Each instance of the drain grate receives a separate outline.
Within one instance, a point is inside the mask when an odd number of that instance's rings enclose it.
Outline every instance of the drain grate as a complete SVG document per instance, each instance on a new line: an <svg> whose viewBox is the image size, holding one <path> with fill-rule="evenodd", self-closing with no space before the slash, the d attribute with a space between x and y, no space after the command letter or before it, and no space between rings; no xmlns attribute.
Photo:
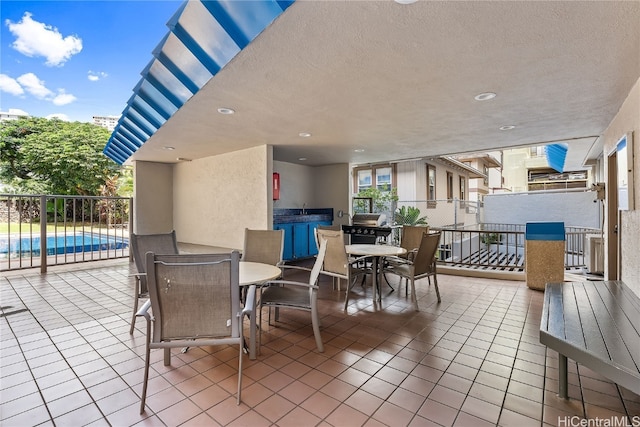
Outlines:
<svg viewBox="0 0 640 427"><path fill-rule="evenodd" d="M27 308L16 309L9 311L5 311L13 308L13 306L1 306L0 309L3 313L0 313L0 317L5 317L11 315L29 311Z"/></svg>

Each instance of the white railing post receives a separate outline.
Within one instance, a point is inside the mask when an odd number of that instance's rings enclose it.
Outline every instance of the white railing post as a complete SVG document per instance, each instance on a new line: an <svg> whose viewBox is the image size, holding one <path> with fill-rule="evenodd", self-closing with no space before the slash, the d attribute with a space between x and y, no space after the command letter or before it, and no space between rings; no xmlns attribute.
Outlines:
<svg viewBox="0 0 640 427"><path fill-rule="evenodd" d="M41 194L40 199L40 270L41 274L47 273L47 227L46 196Z"/></svg>

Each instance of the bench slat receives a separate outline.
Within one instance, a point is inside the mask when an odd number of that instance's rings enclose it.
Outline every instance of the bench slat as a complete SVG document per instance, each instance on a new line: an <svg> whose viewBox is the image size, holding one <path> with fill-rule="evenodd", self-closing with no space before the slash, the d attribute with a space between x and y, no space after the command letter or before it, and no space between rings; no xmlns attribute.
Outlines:
<svg viewBox="0 0 640 427"><path fill-rule="evenodd" d="M623 287L619 285L603 286L604 282L589 288L589 294L590 298L599 298L606 311L609 318L605 324L607 326L603 333L612 358L622 364L632 369L634 368L640 372L640 336L630 320L630 316L637 320L637 314L634 317L630 312L626 311L623 305L627 298L620 298L622 293ZM605 311L601 308L599 312Z"/></svg>
<svg viewBox="0 0 640 427"><path fill-rule="evenodd" d="M565 328L565 339L569 342L579 347L588 347L587 344L580 319L579 307L575 291L573 287L565 286L559 286L563 296L563 306L557 310L563 312Z"/></svg>
<svg viewBox="0 0 640 427"><path fill-rule="evenodd" d="M582 330L586 344L585 348L599 357L610 360L609 354L605 345L601 331L593 311L592 307L582 283L571 283L575 293L580 316L579 320L582 326Z"/></svg>
<svg viewBox="0 0 640 427"><path fill-rule="evenodd" d="M540 342L559 352L559 393L561 397L567 398L566 357L573 359L637 394L640 394L640 371L638 363L640 356L640 335L637 327L640 316L640 298L621 282L575 282L573 283L547 283L546 288L540 330Z"/></svg>

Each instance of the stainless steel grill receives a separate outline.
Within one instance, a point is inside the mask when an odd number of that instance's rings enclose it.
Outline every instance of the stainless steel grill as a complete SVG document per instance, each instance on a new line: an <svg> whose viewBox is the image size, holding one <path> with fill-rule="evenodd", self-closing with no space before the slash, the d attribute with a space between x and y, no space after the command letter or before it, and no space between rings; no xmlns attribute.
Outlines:
<svg viewBox="0 0 640 427"><path fill-rule="evenodd" d="M350 235L352 244L360 243L361 244L375 244L378 238L388 236L391 232L391 227L386 225L386 217L384 214L374 213L363 213L359 214L354 214L351 225L342 225L343 233Z"/></svg>

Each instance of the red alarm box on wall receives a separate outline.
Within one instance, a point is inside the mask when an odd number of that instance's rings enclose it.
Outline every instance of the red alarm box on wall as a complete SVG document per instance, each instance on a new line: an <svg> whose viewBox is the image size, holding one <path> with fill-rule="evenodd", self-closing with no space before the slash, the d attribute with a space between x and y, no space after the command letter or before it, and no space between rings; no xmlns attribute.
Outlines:
<svg viewBox="0 0 640 427"><path fill-rule="evenodd" d="M273 175L273 200L279 200L280 198L280 177L279 173L274 172Z"/></svg>

